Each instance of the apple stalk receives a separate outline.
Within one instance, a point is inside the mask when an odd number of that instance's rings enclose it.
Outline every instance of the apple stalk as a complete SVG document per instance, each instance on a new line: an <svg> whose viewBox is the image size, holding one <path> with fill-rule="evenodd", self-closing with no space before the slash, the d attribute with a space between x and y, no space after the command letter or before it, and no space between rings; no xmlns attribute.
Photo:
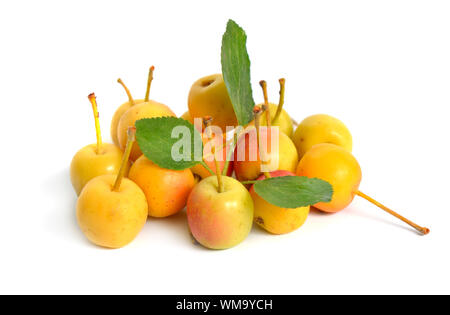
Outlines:
<svg viewBox="0 0 450 315"><path fill-rule="evenodd" d="M220 170L220 165L218 160L216 156L216 146L214 143L211 149L214 157L215 167L216 168L215 175L217 176L218 186L218 192L221 193L225 190L224 189L222 178L222 174ZM205 126L205 131L207 134L208 140L211 141L212 139L212 135L211 128L209 128L213 117L207 116L203 118L203 122Z"/></svg>
<svg viewBox="0 0 450 315"><path fill-rule="evenodd" d="M101 129L100 130L99 116L96 99L95 93L91 93L88 97L89 101L91 102L94 116L96 133L97 142L96 153L100 154L102 144Z"/></svg>
<svg viewBox="0 0 450 315"><path fill-rule="evenodd" d="M366 200L395 217L406 223L424 235L425 235L429 234L430 230L426 227L422 227L404 217L380 203L369 196L365 194L360 191L357 191L356 194Z"/></svg>
<svg viewBox="0 0 450 315"><path fill-rule="evenodd" d="M127 131L127 142L120 169L113 187L113 191L117 192L120 188L121 183L126 171L133 144L135 141L136 128L134 127L129 127Z"/></svg>

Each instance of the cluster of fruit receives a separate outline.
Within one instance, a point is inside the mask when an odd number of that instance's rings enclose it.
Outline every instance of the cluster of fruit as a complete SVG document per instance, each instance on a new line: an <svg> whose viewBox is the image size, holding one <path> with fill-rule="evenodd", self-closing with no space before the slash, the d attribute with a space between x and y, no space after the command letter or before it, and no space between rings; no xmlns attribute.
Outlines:
<svg viewBox="0 0 450 315"><path fill-rule="evenodd" d="M154 68L150 67L146 96L136 101L121 79L117 80L125 89L129 100L118 108L111 122L111 136L114 144L102 142L95 94L88 95L94 114L97 137L97 143L84 147L74 157L71 164L71 181L78 195L77 210L78 224L88 239L98 245L109 248L120 248L131 242L144 226L148 217L168 217L187 207L188 224L193 237L203 246L213 249L228 249L242 242L250 232L253 222L272 234L290 233L303 225L312 206L324 212L336 212L346 208L357 194L409 224L424 235L430 231L406 219L359 191L362 174L360 166L352 154L352 136L344 124L336 118L326 115L313 115L296 124L284 109L285 79L280 79L280 97L278 105L268 102L266 81L260 81L265 101L251 108L252 118L241 131L234 131L231 141L222 135L213 137L210 127L212 123L225 132L229 126L237 127L241 120L225 72L201 78L193 84L188 97L188 111L179 118L166 105L149 99ZM164 133L172 124L189 126L198 133L204 145L211 144L212 158L207 158L205 149L200 162L179 164L163 154L171 151L170 133ZM277 141L277 150L262 149L261 142L263 138L267 141ZM279 161L277 170L264 171L264 164L273 159ZM196 130L193 125L195 118L200 118L203 124ZM251 158L251 152L256 152L256 158ZM271 139L274 133L278 139ZM242 156L236 156L241 149Z"/></svg>

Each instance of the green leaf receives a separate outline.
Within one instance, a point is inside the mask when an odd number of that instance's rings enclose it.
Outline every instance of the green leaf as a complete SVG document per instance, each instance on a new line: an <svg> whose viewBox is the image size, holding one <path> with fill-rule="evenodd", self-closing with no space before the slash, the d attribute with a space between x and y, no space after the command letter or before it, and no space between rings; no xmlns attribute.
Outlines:
<svg viewBox="0 0 450 315"><path fill-rule="evenodd" d="M223 77L239 124L243 126L249 123L253 118L253 110L255 103L253 99L250 77L250 60L247 52L246 45L247 37L244 30L237 24L233 20L229 20L227 26L226 31L223 36L222 40L221 59Z"/></svg>
<svg viewBox="0 0 450 315"><path fill-rule="evenodd" d="M295 176L284 176L282 177L275 177L257 181L254 185L255 192L265 200L270 203L279 207L286 208L291 208L304 207L315 204L319 202L330 202L333 194L333 188L329 183L320 179Z"/></svg>
<svg viewBox="0 0 450 315"><path fill-rule="evenodd" d="M200 134L191 123L183 119L174 117L159 117L157 118L144 119L136 121L136 138L140 148L144 155L159 166L166 169L179 170L187 169L199 163L202 159L203 146Z"/></svg>

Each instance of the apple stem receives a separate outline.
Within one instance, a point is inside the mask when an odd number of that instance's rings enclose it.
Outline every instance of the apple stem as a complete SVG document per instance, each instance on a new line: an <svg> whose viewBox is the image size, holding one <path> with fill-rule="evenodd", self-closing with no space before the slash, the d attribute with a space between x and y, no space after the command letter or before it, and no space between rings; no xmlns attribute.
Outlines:
<svg viewBox="0 0 450 315"><path fill-rule="evenodd" d="M355 194L361 197L375 205L390 214L404 222L411 226L424 235L425 235L429 234L430 230L426 227L422 227L409 220L392 210L383 205L360 191L359 191Z"/></svg>
<svg viewBox="0 0 450 315"><path fill-rule="evenodd" d="M260 107L259 106L255 106L253 110L254 118L255 122L255 126L257 135L257 143L258 151L260 156L261 164L264 163L265 159L263 157L263 151L261 150L260 133L260 116L262 113L262 111ZM264 174L266 178L270 178L271 176L268 172L264 172Z"/></svg>
<svg viewBox="0 0 450 315"><path fill-rule="evenodd" d="M135 102L128 88L127 87L120 78L117 81L118 83L122 85L129 99L129 102L132 106L135 105Z"/></svg>
<svg viewBox="0 0 450 315"><path fill-rule="evenodd" d="M283 78L279 79L280 86L280 90L279 95L280 95L279 100L279 102L276 113L273 119L272 120L272 124L275 124L279 117L282 112L283 107L284 105L285 87L285 80L286 79Z"/></svg>
<svg viewBox="0 0 450 315"><path fill-rule="evenodd" d="M235 147L237 144L238 135L237 134L235 130L233 132L233 139L230 144L229 150L227 154L226 159L225 166L222 173L223 175L227 175L231 159L233 152L234 154ZM225 145L225 149L227 147L228 143L226 143Z"/></svg>
<svg viewBox="0 0 450 315"><path fill-rule="evenodd" d="M149 72L147 84L147 88L145 98L145 100L143 101L147 102L149 101L149 97L151 85L153 80L153 74L155 67L153 66L151 66L149 70Z"/></svg>
<svg viewBox="0 0 450 315"><path fill-rule="evenodd" d="M222 149L224 149L229 146L230 146L230 150L228 153L228 154L225 167L223 172L221 173L225 176L228 171L229 165L231 161L231 154L234 153L234 147L235 149L237 142L237 138L244 132L242 131L238 134L240 135L235 135L236 138L236 142L234 138L230 140L228 140L222 145ZM203 162L208 158L214 154L210 153L203 157ZM209 172L213 175L215 175L215 173L208 167L206 167ZM206 165L206 163L202 163L202 165Z"/></svg>
<svg viewBox="0 0 450 315"><path fill-rule="evenodd" d="M212 147L212 152L214 156L215 168L215 173L217 177L218 185L218 192L221 193L224 191L223 183L222 179L222 175L220 171L220 166L216 156L216 146L214 143ZM212 116L206 116L203 118L203 122L205 126L205 130L207 134L207 136L210 142L212 139L212 135L210 125L212 120Z"/></svg>
<svg viewBox="0 0 450 315"><path fill-rule="evenodd" d="M100 155L101 150L102 142L101 132L99 120L99 116L96 99L95 93L91 93L88 97L89 101L91 102L94 116L96 132L97 144L96 153Z"/></svg>
<svg viewBox="0 0 450 315"><path fill-rule="evenodd" d="M262 80L260 82L260 86L262 87L264 98L264 104L262 108L266 113L266 121L267 127L271 128L271 123L270 108L268 100L267 85L266 81Z"/></svg>
<svg viewBox="0 0 450 315"><path fill-rule="evenodd" d="M134 127L129 127L127 131L127 142L120 169L113 187L113 191L117 192L119 190L121 183L126 171L133 144L135 140L136 128Z"/></svg>

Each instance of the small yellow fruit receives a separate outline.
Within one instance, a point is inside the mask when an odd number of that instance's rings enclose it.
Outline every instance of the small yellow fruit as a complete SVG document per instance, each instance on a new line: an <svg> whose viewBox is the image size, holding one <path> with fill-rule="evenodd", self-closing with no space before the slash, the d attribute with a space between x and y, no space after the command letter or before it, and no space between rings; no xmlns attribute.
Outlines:
<svg viewBox="0 0 450 315"><path fill-rule="evenodd" d="M100 175L113 174L118 174L122 163L122 152L116 145L102 142L96 98L95 94L91 93L88 97L92 105L96 130L97 142L98 143L86 146L78 151L72 159L70 169L70 175L72 184L78 196L80 194L84 186L92 179ZM125 164L124 173L126 174L128 170L128 164Z"/></svg>
<svg viewBox="0 0 450 315"><path fill-rule="evenodd" d="M130 127L135 126L135 121L146 118L163 117L168 116L177 117L166 105L159 103L155 101L149 100L149 101L134 105L127 110L120 118L117 130L119 143L122 150L125 148L127 140L127 129ZM138 159L142 154L142 153L137 143L134 143L131 153L130 160L134 161Z"/></svg>
<svg viewBox="0 0 450 315"><path fill-rule="evenodd" d="M130 243L138 234L146 223L148 212L146 199L144 193L135 183L128 179L124 178L118 191L114 191L113 187L116 179L116 175L102 175L91 180L84 188L77 202L77 218L79 226L87 238L92 242L97 245L108 248L120 248Z"/></svg>
<svg viewBox="0 0 450 315"><path fill-rule="evenodd" d="M125 103L120 107L117 110L113 117L111 124L111 133L114 143L117 143L120 148L124 151L127 141L127 132L129 127L134 127L137 120L148 118L171 116L175 117L175 114L165 105L149 99L149 95L152 81L153 81L153 75L154 67L152 66L149 71L146 94L145 98L142 100L134 100L130 92L120 78L118 81L123 87L128 95L129 101ZM142 153L137 143L134 143L129 160L134 161L142 155ZM114 136L114 129L116 133Z"/></svg>
<svg viewBox="0 0 450 315"><path fill-rule="evenodd" d="M318 178L329 182L333 188L333 196L331 202L325 203L318 203L314 207L326 212L336 212L344 209L352 202L359 188L362 177L362 172L359 163L350 152L339 146L332 144L323 143L313 146L304 156L298 164L296 175L301 176L305 176L311 178Z"/></svg>
<svg viewBox="0 0 450 315"><path fill-rule="evenodd" d="M121 105L116 111L113 116L111 123L110 132L113 143L119 146L119 143L117 131L119 122L122 115L131 107L137 104L143 103L145 101L142 99L136 99L138 100L133 100L134 104L129 103L131 102L126 102Z"/></svg>
<svg viewBox="0 0 450 315"><path fill-rule="evenodd" d="M220 127L226 133L226 126L237 126L238 122L225 83L221 74L215 74L197 80L192 86L189 93L188 102L189 112L192 119L197 118L202 118L208 116L212 117L212 124Z"/></svg>
<svg viewBox="0 0 450 315"><path fill-rule="evenodd" d="M290 233L301 227L305 222L308 216L310 210L310 206L304 207L299 207L294 209L288 208L283 208L273 205L266 201L257 194L252 185L250 191L254 204L254 214L255 222L261 227L270 233L278 235ZM270 173L271 177L288 176L296 176L293 173L285 171L276 171ZM263 174L258 180L262 180L266 178Z"/></svg>
<svg viewBox="0 0 450 315"><path fill-rule="evenodd" d="M113 175L118 173L120 168L123 154L119 148L113 144L103 143L101 146L101 152L97 155L97 145L93 144L86 146L78 151L73 158L70 167L70 175L72 184L78 196L80 194L84 186L92 179L100 175L113 174Z"/></svg>
<svg viewBox="0 0 450 315"><path fill-rule="evenodd" d="M260 176L262 172L260 155L257 143L256 128L253 128L239 137L235 151L234 164L234 169L236 174L236 178L241 181L255 180ZM279 131L278 136L278 147L278 151L274 152L270 151L272 147L268 145L266 155L267 161L278 161L278 166L272 170L284 170L292 172L295 172L298 162L298 155L295 146L290 138L285 134ZM268 144L272 142L272 132L268 132L269 128L260 128L261 139L265 139ZM256 160L252 161L252 152L256 153Z"/></svg>
<svg viewBox="0 0 450 315"><path fill-rule="evenodd" d="M174 214L182 210L186 205L188 197L195 184L195 179L190 169L178 171L165 169L160 167L142 155L133 165L130 170L129 177L132 180L142 189L146 196L148 204L148 214L153 217L166 217Z"/></svg>
<svg viewBox="0 0 450 315"><path fill-rule="evenodd" d="M283 109L282 110L279 116L276 121L273 121L274 118L276 114L278 107L278 105L269 102L270 117L272 121L271 120L271 125L274 126L278 126L280 131L287 135L288 137L292 137L293 131L293 124L291 119L288 113ZM260 126L267 126L267 121L266 116L265 114L260 116ZM262 107L265 104L260 104L256 106ZM254 125L254 121L252 121L250 125Z"/></svg>
<svg viewBox="0 0 450 315"><path fill-rule="evenodd" d="M297 128L294 134L293 139L294 142L298 151L300 160L308 150L314 145L322 143L329 143L337 145L345 149L350 152L352 151L352 138L351 134L345 125L339 120L331 116L323 114L317 114L309 117L302 121Z"/></svg>
<svg viewBox="0 0 450 315"><path fill-rule="evenodd" d="M223 176L223 191L219 192L218 178L212 176L204 179L197 184L192 191L189 197L187 207L187 217L190 230L195 239L202 245L210 249L227 249L235 246L242 242L248 235L251 230L253 222L253 203L250 195L246 188L239 182L231 177Z"/></svg>

